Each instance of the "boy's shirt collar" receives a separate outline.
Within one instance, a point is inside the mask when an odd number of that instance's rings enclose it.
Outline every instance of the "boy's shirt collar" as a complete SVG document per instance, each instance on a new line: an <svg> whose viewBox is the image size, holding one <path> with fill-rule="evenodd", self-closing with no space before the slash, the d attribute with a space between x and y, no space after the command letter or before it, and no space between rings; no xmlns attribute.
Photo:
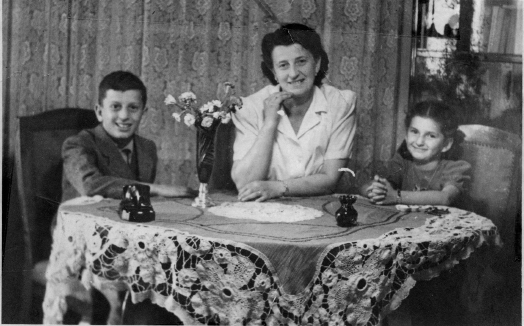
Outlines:
<svg viewBox="0 0 524 326"><path fill-rule="evenodd" d="M125 149L129 149L133 154L134 146L134 136L129 143L125 146L122 148L120 148L120 152L121 151Z"/></svg>
<svg viewBox="0 0 524 326"><path fill-rule="evenodd" d="M132 160L134 153L134 136L129 143L125 146L123 148L119 148L119 150L125 162L129 164L129 160Z"/></svg>

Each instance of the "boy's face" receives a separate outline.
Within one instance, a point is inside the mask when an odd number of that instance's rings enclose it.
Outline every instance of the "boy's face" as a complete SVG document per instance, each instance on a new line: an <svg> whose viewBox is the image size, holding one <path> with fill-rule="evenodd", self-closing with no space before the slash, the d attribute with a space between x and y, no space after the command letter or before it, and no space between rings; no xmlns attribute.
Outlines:
<svg viewBox="0 0 524 326"><path fill-rule="evenodd" d="M142 100L141 94L139 90L116 91L111 89L106 91L106 95L103 100L102 105L97 104L95 110L98 119L102 124L103 127L110 136L116 139L127 139L134 135L138 128L140 121L145 110Z"/></svg>

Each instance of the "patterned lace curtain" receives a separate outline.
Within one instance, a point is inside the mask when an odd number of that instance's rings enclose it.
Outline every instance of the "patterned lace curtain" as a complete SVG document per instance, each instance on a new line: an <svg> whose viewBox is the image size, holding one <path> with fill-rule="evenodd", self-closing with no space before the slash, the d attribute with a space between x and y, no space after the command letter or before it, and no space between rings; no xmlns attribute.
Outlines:
<svg viewBox="0 0 524 326"><path fill-rule="evenodd" d="M21 1L4 2L4 97L6 124L5 134L14 140L16 116L33 114L62 107L93 108L96 101L98 83L105 74L118 69L129 70L141 76L148 88L148 108L140 128L140 134L156 142L160 159L157 176L159 182L196 185L195 148L195 131L175 122L162 102L167 94L177 95L188 90L195 92L202 103L217 97L224 80L237 84L237 94L249 95L268 83L260 71L261 54L260 43L263 36L278 27L253 0L63 0ZM400 123L405 107L399 107L401 63L406 61L401 55L401 41L410 35L411 0L266 0L265 4L273 11L281 22L300 22L313 27L320 33L331 62L327 83L342 89L351 89L358 94L358 129L352 164L364 180L391 156L403 131ZM12 141L8 141L9 153L13 147Z"/></svg>

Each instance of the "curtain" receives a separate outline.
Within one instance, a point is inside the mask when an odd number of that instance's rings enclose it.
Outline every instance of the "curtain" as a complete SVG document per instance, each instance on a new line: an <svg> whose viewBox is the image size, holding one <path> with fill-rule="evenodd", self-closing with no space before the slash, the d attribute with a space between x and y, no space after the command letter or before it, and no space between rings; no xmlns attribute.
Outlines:
<svg viewBox="0 0 524 326"><path fill-rule="evenodd" d="M148 89L148 109L141 123L139 133L155 142L159 151L158 182L196 186L195 147L195 131L175 121L163 102L167 94L178 95L182 92L190 90L197 94L201 103L218 98L221 83L231 80L236 86L237 94L247 96L268 84L260 69L261 56L260 43L265 34L278 28L278 23L269 18L259 2L266 4L281 22L300 22L315 28L321 36L330 60L329 72L325 82L341 89L351 89L358 94L357 110L358 128L351 165L360 180L368 179L393 153L403 133L402 123L407 82L403 82L406 70L409 78L409 51L406 59L404 43L409 45L411 32L411 1L397 0L283 0L214 0L4 0L3 10L4 80L3 91L5 153L12 156L16 117L64 107L92 108L96 104L98 84L103 76L112 71L122 69L132 71L143 79Z"/></svg>

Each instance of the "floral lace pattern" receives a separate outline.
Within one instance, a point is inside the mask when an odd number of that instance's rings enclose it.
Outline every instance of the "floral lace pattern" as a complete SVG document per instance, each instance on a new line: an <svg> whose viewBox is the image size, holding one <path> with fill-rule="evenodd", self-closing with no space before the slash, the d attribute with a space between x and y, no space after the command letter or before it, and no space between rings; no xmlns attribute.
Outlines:
<svg viewBox="0 0 524 326"><path fill-rule="evenodd" d="M290 295L284 291L271 263L264 254L244 244L232 241L207 238L161 227L122 223L91 215L61 211L55 231L53 249L47 273L48 283L44 305L45 323L60 323L65 307L63 284L81 277L85 286L105 287L112 286L116 289L130 289L134 303L147 298L177 315L186 324L279 325L313 325L326 324L377 325L384 316L398 307L418 280L431 278L452 267L484 243L500 245L498 231L491 221L476 214L450 208L450 213L444 216L429 217L421 228L397 228L377 238L329 245L316 263L316 272L310 284L300 294Z"/></svg>

